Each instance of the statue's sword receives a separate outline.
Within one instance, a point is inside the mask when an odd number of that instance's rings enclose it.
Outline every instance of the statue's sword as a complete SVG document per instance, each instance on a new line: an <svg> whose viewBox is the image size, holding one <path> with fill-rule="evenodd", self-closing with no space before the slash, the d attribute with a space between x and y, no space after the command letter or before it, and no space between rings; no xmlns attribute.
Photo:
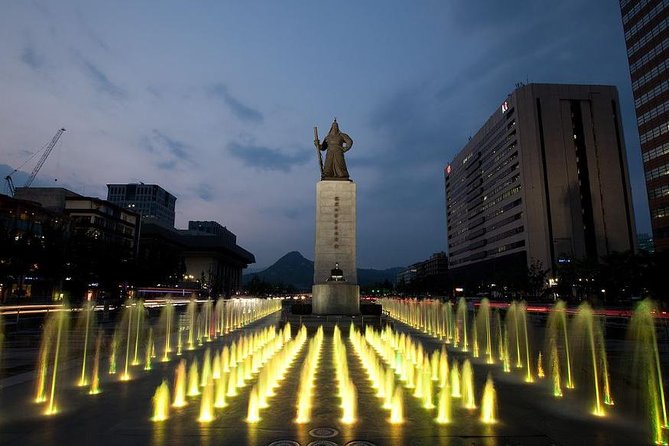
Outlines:
<svg viewBox="0 0 669 446"><path fill-rule="evenodd" d="M318 157L319 165L322 179L324 172L322 156L320 148L320 144L319 140L317 127L314 127L314 142L316 149Z"/></svg>

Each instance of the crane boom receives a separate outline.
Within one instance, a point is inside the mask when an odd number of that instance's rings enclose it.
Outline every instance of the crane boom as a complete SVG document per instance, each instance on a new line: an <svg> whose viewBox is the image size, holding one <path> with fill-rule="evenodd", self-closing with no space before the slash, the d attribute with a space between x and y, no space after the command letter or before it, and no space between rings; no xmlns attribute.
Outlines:
<svg viewBox="0 0 669 446"><path fill-rule="evenodd" d="M37 174L44 164L46 160L55 146L65 130L64 128L60 128L54 136L51 141L47 146L45 150L40 159L34 168L31 174L23 187L30 187L35 178Z"/></svg>

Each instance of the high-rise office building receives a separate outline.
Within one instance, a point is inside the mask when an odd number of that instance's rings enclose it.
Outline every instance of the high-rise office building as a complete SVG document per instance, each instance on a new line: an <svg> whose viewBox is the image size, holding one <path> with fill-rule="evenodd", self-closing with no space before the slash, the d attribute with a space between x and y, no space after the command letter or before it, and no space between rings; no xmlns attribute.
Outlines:
<svg viewBox="0 0 669 446"><path fill-rule="evenodd" d="M638 125L652 225L655 250L662 251L669 250L669 0L620 0L620 4Z"/></svg>
<svg viewBox="0 0 669 446"><path fill-rule="evenodd" d="M522 86L513 91L445 169L449 268L455 279L466 277L479 279L539 262L546 268L554 271L558 264L582 258L598 258L611 252L635 249L636 236L617 92L616 87L606 86L531 84Z"/></svg>
<svg viewBox="0 0 669 446"><path fill-rule="evenodd" d="M176 197L158 185L141 183L139 184L108 184L108 193L107 200L122 207L127 208L141 215L142 219L158 223L170 228L174 228L175 218L175 207Z"/></svg>

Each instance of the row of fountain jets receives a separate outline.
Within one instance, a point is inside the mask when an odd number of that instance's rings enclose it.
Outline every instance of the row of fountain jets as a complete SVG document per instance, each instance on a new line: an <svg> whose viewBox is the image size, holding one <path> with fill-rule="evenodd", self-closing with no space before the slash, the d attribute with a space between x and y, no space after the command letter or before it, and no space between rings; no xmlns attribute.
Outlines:
<svg viewBox="0 0 669 446"><path fill-rule="evenodd" d="M164 303L155 329L149 322L146 308L142 300L129 300L124 307L111 337L106 336L101 324L97 323L94 303L88 302L80 310L74 327L70 327L71 310L65 308L49 313L44 326L38 357L35 396L35 403L45 404L44 415L54 415L63 408L59 400L59 391L62 384L64 368L71 368L74 356L80 358L80 370L75 386L87 388L90 395L100 394L104 363L107 367L108 380L116 376L121 382L133 379L133 370L143 363L143 370L151 370L154 359L165 363L182 354L184 350L194 350L214 340L281 309L281 302L277 300L251 299L220 300L216 302L206 301L200 306L194 299L188 303L185 313L177 319L174 305L168 301Z"/></svg>
<svg viewBox="0 0 669 446"><path fill-rule="evenodd" d="M291 339L290 324L279 332L273 326L252 332L215 351L212 359L211 348L206 348L202 367L198 369L198 359L194 357L186 375L186 362L183 358L175 369L172 393L167 379L163 381L156 390L153 400L153 421L164 421L168 419L171 407L178 409L189 404L186 397L200 397L198 422L209 423L215 419L215 409L226 408L229 399L237 395L239 390L258 377L250 390L246 422L257 423L261 420L261 410L269 407L269 402L307 340L306 328L302 326L295 339ZM462 363L462 374L457 359L450 366L446 347L434 350L431 356L425 354L421 343L414 341L410 335L401 334L387 327L380 333L367 325L364 336L352 323L349 330L349 341L373 388L382 408L390 411L389 423L400 424L404 422L404 406L403 387L412 392L426 410L438 408L436 422L444 425L452 421L452 399L460 399L464 409L476 410L473 368L468 358ZM335 326L332 341L332 360L340 405L342 423L351 424L357 422L358 404L358 392L349 372L347 348L339 327ZM324 334L322 325L311 339L301 367L294 422L301 424L311 422L316 374L320 367ZM495 392L492 380L489 376L481 400L481 422L493 424L496 420ZM433 403L433 386L440 387L437 405Z"/></svg>
<svg viewBox="0 0 669 446"><path fill-rule="evenodd" d="M455 350L469 354L479 362L485 364L501 364L504 372L509 373L515 368L521 372L526 383L548 379L554 398L562 398L566 389L573 392L579 387L590 402L592 415L603 417L614 403L611 391L609 370L602 318L596 314L588 303L582 303L577 309L568 309L563 301L558 301L549 311L545 326L545 338L542 345L532 345L532 338L528 333L528 308L524 302L512 302L507 308L503 319L498 308L493 309L488 299L482 299L479 306L472 313L463 297L456 305L435 300L413 300L381 299L383 308L391 317L441 341ZM630 383L630 392L637 395L655 444L667 445L669 438L669 430L660 358L656 334L656 317L659 313L651 300L645 300L638 304L628 324L627 337L632 366L624 378Z"/></svg>
<svg viewBox="0 0 669 446"><path fill-rule="evenodd" d="M448 423L452 417L452 399L460 399L461 406L470 410L476 408L472 363L501 365L503 372L520 371L528 384L540 380L550 383L553 395L560 399L565 392L590 389L591 411L595 416L606 416L607 407L613 406L606 349L601 320L587 303L571 311L561 302L556 303L547 318L543 345L533 345L528 329L527 305L514 301L503 313L484 299L473 312L462 298L456 305L435 300L388 299L381 300L385 314L441 341L442 347L426 354L422 343L387 327L379 332L367 327L364 334L351 327L349 340L384 409L390 410L390 423L401 423L404 419L403 388L412 393L427 411L437 408L436 423ZM91 304L80 310L75 330L69 335L69 311L54 312L46 323L40 350L35 401L46 404L45 414L58 413L58 369L68 356L67 347L73 346L81 352L81 367L77 384L95 395L101 391L102 358L106 358L108 379L131 380L138 365L149 371L154 360L166 362L188 350L194 350L280 309L280 300L245 299L198 303L191 301L183 315L177 316L173 306L166 302L155 328L148 323L143 302L131 301L125 306L110 341L105 342ZM255 380L249 395L248 422L256 423L284 375L307 342L307 332L303 327L293 339L288 327L279 332L271 327L240 336L212 354L206 349L201 370L195 357L188 368L184 359L176 366L172 400L167 381L160 385L154 398L154 420L166 419L170 405L177 408L187 404L187 397L201 397L199 421L213 421L215 408L224 407L240 388ZM655 444L666 444L668 427L654 316L656 311L651 301L643 301L637 308L628 326L635 365L632 376L640 394L644 397L644 408ZM324 342L321 328L309 341L300 374L295 421L302 424L310 420L316 372L320 367ZM331 345L343 422L355 422L357 414L357 390L349 375L346 346L337 327ZM493 423L497 418L494 384L489 374L481 398L481 421ZM472 356L461 362L448 356L448 350Z"/></svg>

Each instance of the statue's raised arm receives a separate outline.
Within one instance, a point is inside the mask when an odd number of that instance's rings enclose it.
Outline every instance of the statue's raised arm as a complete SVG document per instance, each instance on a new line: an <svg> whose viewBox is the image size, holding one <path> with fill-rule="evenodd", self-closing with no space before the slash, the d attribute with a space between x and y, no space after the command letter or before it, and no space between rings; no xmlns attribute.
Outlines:
<svg viewBox="0 0 669 446"><path fill-rule="evenodd" d="M321 178L325 180L330 179L334 180L341 179L349 179L349 176L345 160L344 155L353 145L353 141L350 136L340 131L337 121L335 119L328 134L324 139L319 149L326 152L326 157Z"/></svg>

